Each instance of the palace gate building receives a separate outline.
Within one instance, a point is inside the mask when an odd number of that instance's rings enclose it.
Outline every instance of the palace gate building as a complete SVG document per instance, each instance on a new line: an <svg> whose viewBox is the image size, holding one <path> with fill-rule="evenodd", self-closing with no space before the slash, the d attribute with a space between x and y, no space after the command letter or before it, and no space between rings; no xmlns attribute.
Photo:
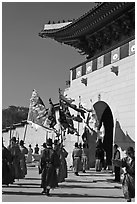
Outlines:
<svg viewBox="0 0 137 204"><path fill-rule="evenodd" d="M101 3L97 3L96 6L79 18L70 22L50 24L45 24L43 30L38 34L43 38L51 38L60 43L65 44L74 48L81 54L85 55L85 61L82 63L70 68L70 74L69 87L63 91L69 97L76 100L75 101L76 106L80 102L88 108L91 108L91 101L96 112L101 129L104 128L103 134L103 143L106 153L107 161L110 166L113 152L113 144L116 143L124 150L129 146L134 146L135 138L135 2L103 2ZM94 165L97 134L92 134L89 132L87 137L90 154L89 162L91 167ZM75 142L82 142L82 136L71 135L65 135L65 146L69 153L68 161L71 161L71 154ZM74 125L78 127L80 135L82 135L83 127L81 123Z"/></svg>

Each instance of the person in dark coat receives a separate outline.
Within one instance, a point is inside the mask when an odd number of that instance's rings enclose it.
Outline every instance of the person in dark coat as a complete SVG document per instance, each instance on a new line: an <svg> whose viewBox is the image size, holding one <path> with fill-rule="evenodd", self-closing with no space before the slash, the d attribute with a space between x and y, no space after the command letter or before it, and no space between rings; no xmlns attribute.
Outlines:
<svg viewBox="0 0 137 204"><path fill-rule="evenodd" d="M60 161L60 166L57 172L58 183L60 183L66 180L64 179L67 178L67 165L66 158L68 155L68 153L63 146L63 145L62 143L58 143L58 142L56 139L54 142L54 149L57 153L59 157Z"/></svg>
<svg viewBox="0 0 137 204"><path fill-rule="evenodd" d="M12 171L12 156L9 150L4 146L3 141L2 142L2 184L4 184L8 185L12 183L13 183L14 179Z"/></svg>
<svg viewBox="0 0 137 204"><path fill-rule="evenodd" d="M20 140L20 147L19 145L21 153L20 164L23 176L24 179L25 175L27 175L27 168L25 155L28 154L28 150L24 145L24 141L22 140Z"/></svg>
<svg viewBox="0 0 137 204"><path fill-rule="evenodd" d="M52 145L52 139L48 139L47 142L47 146L43 151L41 157L40 163L42 172L41 177L41 186L43 189L42 194L47 194L45 195L49 196L50 189L53 188L57 187L58 185L56 170L58 167L59 169L60 163L59 158L55 150L53 150Z"/></svg>
<svg viewBox="0 0 137 204"><path fill-rule="evenodd" d="M97 143L95 154L96 161L95 166L96 171L101 171L102 170L102 166L104 162L104 152L103 145L101 139L99 139Z"/></svg>
<svg viewBox="0 0 137 204"><path fill-rule="evenodd" d="M120 167L116 166L114 166L115 177L114 181L119 182L120 182ZM120 151L118 150L118 146L116 143L114 146L114 161L116 159L120 159Z"/></svg>
<svg viewBox="0 0 137 204"><path fill-rule="evenodd" d="M88 161L89 149L88 149L86 144L84 143L83 142L82 156L82 168L83 166L82 170L83 168L83 173L87 173L84 171L87 170L88 166Z"/></svg>
<svg viewBox="0 0 137 204"><path fill-rule="evenodd" d="M82 153L81 149L78 147L78 143L76 141L75 145L75 149L74 147L72 154L73 162L74 171L76 176L80 176L79 175L78 173L80 169L79 170L80 166L80 165Z"/></svg>
<svg viewBox="0 0 137 204"><path fill-rule="evenodd" d="M123 192L124 196L127 201L127 202L131 202L131 199L134 198L135 198L135 159L134 148L132 147L128 147L128 150L127 148L126 154L127 156L122 159L117 159L113 160L113 164L120 167L125 168L124 178L123 179L122 184Z"/></svg>
<svg viewBox="0 0 137 204"><path fill-rule="evenodd" d="M14 174L14 179L21 179L23 178L23 174L21 169L20 162L21 156L21 152L19 146L16 141L16 137L12 137L11 142L8 148L8 149L10 152L12 156L12 164L14 171L13 170Z"/></svg>
<svg viewBox="0 0 137 204"><path fill-rule="evenodd" d="M37 143L34 149L35 153L34 151L35 154L39 154L39 148Z"/></svg>

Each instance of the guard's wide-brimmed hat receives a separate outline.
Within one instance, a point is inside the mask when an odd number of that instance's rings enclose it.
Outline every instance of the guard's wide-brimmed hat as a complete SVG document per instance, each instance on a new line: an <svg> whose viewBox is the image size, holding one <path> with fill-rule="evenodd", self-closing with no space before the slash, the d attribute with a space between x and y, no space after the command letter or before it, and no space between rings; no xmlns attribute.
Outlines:
<svg viewBox="0 0 137 204"><path fill-rule="evenodd" d="M24 141L22 140L20 140L20 145L23 145L24 143Z"/></svg>
<svg viewBox="0 0 137 204"><path fill-rule="evenodd" d="M12 141L16 142L16 137L12 137L11 140Z"/></svg>
<svg viewBox="0 0 137 204"><path fill-rule="evenodd" d="M78 147L78 142L76 142L74 146L77 147Z"/></svg>
<svg viewBox="0 0 137 204"><path fill-rule="evenodd" d="M47 144L46 142L47 146L52 146L53 142L52 144L52 139L50 138L48 139L47 140Z"/></svg>
<svg viewBox="0 0 137 204"><path fill-rule="evenodd" d="M45 142L40 146L43 146L45 148L46 147L46 143Z"/></svg>

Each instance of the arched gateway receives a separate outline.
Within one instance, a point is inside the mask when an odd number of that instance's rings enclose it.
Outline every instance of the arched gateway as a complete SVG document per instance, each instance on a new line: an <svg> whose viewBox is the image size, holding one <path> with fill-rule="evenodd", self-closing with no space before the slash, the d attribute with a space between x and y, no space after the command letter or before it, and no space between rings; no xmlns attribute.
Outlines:
<svg viewBox="0 0 137 204"><path fill-rule="evenodd" d="M113 129L114 125L112 113L110 107L105 102L101 101L94 103L94 108L96 111L97 116L99 121L99 130L101 127L103 123L104 128L103 145L104 149L106 152L106 156L107 164L110 165L112 164L111 160L112 160L113 141Z"/></svg>

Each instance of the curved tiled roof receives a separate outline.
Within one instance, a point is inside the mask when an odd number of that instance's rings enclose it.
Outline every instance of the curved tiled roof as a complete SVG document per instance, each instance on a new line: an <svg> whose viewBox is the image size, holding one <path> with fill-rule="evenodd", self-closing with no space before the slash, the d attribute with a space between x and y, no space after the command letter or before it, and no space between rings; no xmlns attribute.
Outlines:
<svg viewBox="0 0 137 204"><path fill-rule="evenodd" d="M86 27L84 26L89 27L90 25L90 27L96 24L96 25L101 21L114 13L116 14L119 9L127 6L128 7L130 3L124 2L119 2L121 3L115 2L107 2L103 3L99 3L89 11L77 19L75 20L71 23L60 28L54 29L54 25L56 24L53 24L53 29L48 29L42 30L40 33L41 38L43 33L44 37L52 37L57 35L62 34L62 35L67 32L68 34L72 32L72 30L74 31L80 29L81 31L81 24L83 29ZM89 21L90 19L90 23Z"/></svg>
<svg viewBox="0 0 137 204"><path fill-rule="evenodd" d="M79 21L87 16L102 4L104 3L98 3L94 5L94 7L84 14L77 19L70 22L61 23L60 22L61 26L55 26L60 23L55 24L54 22L54 24L50 24L50 30L53 30L49 32L56 32L61 31L70 27L75 24ZM49 26L49 24L45 24L44 27L43 31L47 31L48 33L49 29L47 28L45 29L46 26Z"/></svg>
<svg viewBox="0 0 137 204"><path fill-rule="evenodd" d="M63 23L65 24L59 27L55 24L49 26L50 28L49 30L47 25L45 25L45 29L44 29L38 34L43 38L51 38L58 42L66 44L79 49L84 50L87 55L89 51L85 50L85 45L82 41L83 44L81 44L81 38L86 37L87 38L92 34L99 32L102 29L107 25L108 25L123 15L126 15L127 11L128 11L134 7L135 7L135 3L133 2L100 2L102 3L97 3L93 8L83 15L77 19L73 21L68 23Z"/></svg>

